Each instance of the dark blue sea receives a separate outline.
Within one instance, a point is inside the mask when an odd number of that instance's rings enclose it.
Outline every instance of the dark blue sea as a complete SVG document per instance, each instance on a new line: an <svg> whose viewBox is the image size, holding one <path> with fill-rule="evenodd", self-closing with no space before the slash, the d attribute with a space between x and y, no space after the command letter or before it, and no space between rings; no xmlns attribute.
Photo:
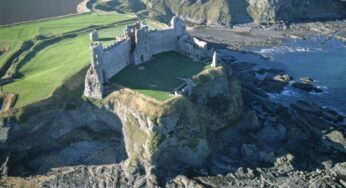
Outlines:
<svg viewBox="0 0 346 188"><path fill-rule="evenodd" d="M257 54L243 53L237 51L225 50L220 50L221 54L234 56L238 62L253 62L259 64L256 68L274 68L286 70L289 75L293 77L296 82L302 77L310 77L315 80L313 84L324 91L321 93L309 93L287 86L283 92L278 94L268 93L272 100L288 105L293 102L300 99L314 102L323 107L328 107L337 111L345 116L346 114L346 43L334 38L329 38L325 36L321 36L303 40L293 40L287 41L279 47L249 50ZM268 58L269 60L257 55L259 54Z"/></svg>
<svg viewBox="0 0 346 188"><path fill-rule="evenodd" d="M272 94L271 97L275 100L286 102L290 102L299 99L309 100L321 105L322 106L332 108L345 115L346 113L346 43L336 39L323 36L319 36L306 40L289 41L280 47L268 49L262 49L255 52L271 58L272 61L282 65L289 75L293 76L297 81L301 77L309 76L315 80L314 85L320 88L325 92L321 93L308 93L297 90L291 87L287 87L285 91L280 94Z"/></svg>

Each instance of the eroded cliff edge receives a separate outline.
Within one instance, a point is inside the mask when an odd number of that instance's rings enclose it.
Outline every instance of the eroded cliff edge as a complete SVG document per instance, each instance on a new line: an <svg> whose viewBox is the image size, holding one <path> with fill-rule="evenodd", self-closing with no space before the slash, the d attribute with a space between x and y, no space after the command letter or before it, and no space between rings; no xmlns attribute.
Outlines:
<svg viewBox="0 0 346 188"><path fill-rule="evenodd" d="M90 176L90 181L80 182L72 182L67 180L73 176L60 178L68 172L62 174L51 170L63 168L69 172L76 172L78 176L82 176L86 173L77 173L80 167L113 169L108 180L113 184L116 177L122 179L120 184L131 186L140 178L144 185L156 186L160 184L164 184L166 180L181 174L186 174L189 170L202 167L206 162L211 153L210 140L214 132L232 125L240 116L242 112L242 100L240 83L233 77L230 67L210 68L192 78L196 85L192 91L191 98L180 96L165 102L159 102L127 89L118 89L101 101L87 101L75 96L83 89L78 83L82 81L82 73L77 75L64 86L56 91L51 98L12 114L18 114L18 121L5 118L1 128L3 133L0 146L1 154L1 170L2 176L23 177L31 176L40 177L44 174L49 175L41 182L31 184L35 186L45 184L52 186L71 186L71 184L91 186L95 183ZM10 182L12 178L2 178ZM121 173L117 176L112 173ZM15 179L17 183L22 181Z"/></svg>

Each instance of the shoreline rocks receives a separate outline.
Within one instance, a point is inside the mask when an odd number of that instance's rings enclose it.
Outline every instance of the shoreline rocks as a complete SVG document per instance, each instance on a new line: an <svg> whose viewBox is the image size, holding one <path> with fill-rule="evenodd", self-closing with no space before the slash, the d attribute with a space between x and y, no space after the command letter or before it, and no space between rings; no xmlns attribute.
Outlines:
<svg viewBox="0 0 346 188"><path fill-rule="evenodd" d="M314 86L313 84L314 80L312 78L308 77L302 77L299 82L296 82L292 83L292 87L308 92L314 92L319 93L323 92L323 90Z"/></svg>

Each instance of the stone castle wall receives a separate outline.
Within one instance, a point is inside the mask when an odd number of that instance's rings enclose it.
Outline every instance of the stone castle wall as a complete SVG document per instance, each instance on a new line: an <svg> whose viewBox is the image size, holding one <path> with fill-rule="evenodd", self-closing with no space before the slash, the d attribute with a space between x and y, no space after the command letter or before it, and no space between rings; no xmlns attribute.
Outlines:
<svg viewBox="0 0 346 188"><path fill-rule="evenodd" d="M102 99L103 93L103 85L111 78L127 66L131 64L139 65L150 60L152 56L164 52L175 51L180 53L195 60L200 60L206 58L211 57L211 54L207 47L207 43L192 37L191 35L186 32L186 28L184 22L178 17L173 17L169 28L162 30L149 31L148 26L144 25L143 23L139 22L134 25L127 26L124 32L124 35L120 41L104 49L103 48L101 43L93 41L97 37L91 37L92 42L91 51L91 66L86 76L84 95L91 98L98 99ZM91 35L96 36L95 30Z"/></svg>
<svg viewBox="0 0 346 188"><path fill-rule="evenodd" d="M131 56L130 58L131 46L131 40L130 42L129 38L118 43L114 46L108 50L104 50L103 55L103 62L104 70L106 74L106 78L107 80L111 78L111 77L115 75L123 69L130 64Z"/></svg>
<svg viewBox="0 0 346 188"><path fill-rule="evenodd" d="M174 33L177 32L173 29L168 29L164 30L157 30L149 33L149 37L151 49L151 54L153 55L164 52L171 51L176 51L177 49L177 38L178 36Z"/></svg>

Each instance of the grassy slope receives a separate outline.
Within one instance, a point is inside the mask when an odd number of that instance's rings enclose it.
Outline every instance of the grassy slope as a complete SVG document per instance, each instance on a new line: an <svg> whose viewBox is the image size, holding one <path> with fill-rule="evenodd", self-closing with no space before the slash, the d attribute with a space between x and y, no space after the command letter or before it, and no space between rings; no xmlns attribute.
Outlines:
<svg viewBox="0 0 346 188"><path fill-rule="evenodd" d="M0 27L0 50L6 52L0 56L0 67L2 67L5 62L9 57L13 53L20 48L22 42L33 38L37 35L45 35L47 36L61 33L75 30L83 28L93 24L96 25L100 25L120 21L131 17L127 15L116 15L112 14L106 15L84 14L82 15L72 16L63 18L55 19L44 21L39 21L30 23L11 26L4 26Z"/></svg>
<svg viewBox="0 0 346 188"><path fill-rule="evenodd" d="M78 35L74 38L65 39L47 47L40 51L27 63L19 69L19 72L23 74L24 76L14 82L3 87L5 91L13 92L19 95L16 105L17 108L43 99L51 95L54 89L59 86L68 78L90 63L89 58L90 55L88 50L90 42L87 33ZM86 27L92 24L105 24L126 19L130 16L122 15L103 15L99 16L94 14L88 14L61 19L38 22L8 27L0 28L0 33L5 34L5 40L10 41L15 40L19 43L24 40L32 38L37 34L45 34L66 32ZM122 24L114 27L113 35L121 35L125 25ZM16 39L16 36L21 38Z"/></svg>
<svg viewBox="0 0 346 188"><path fill-rule="evenodd" d="M167 52L169 53L164 53L154 56L152 60L144 64L145 70L138 70L138 68L133 66L129 66L122 71L111 79L111 82L116 83L121 85L135 90L141 93L154 98L158 100L163 101L169 99L170 97L169 93L184 82L176 78L188 78L195 74L196 74L207 68L208 66L202 63L194 62L190 59L179 54L172 52Z"/></svg>

